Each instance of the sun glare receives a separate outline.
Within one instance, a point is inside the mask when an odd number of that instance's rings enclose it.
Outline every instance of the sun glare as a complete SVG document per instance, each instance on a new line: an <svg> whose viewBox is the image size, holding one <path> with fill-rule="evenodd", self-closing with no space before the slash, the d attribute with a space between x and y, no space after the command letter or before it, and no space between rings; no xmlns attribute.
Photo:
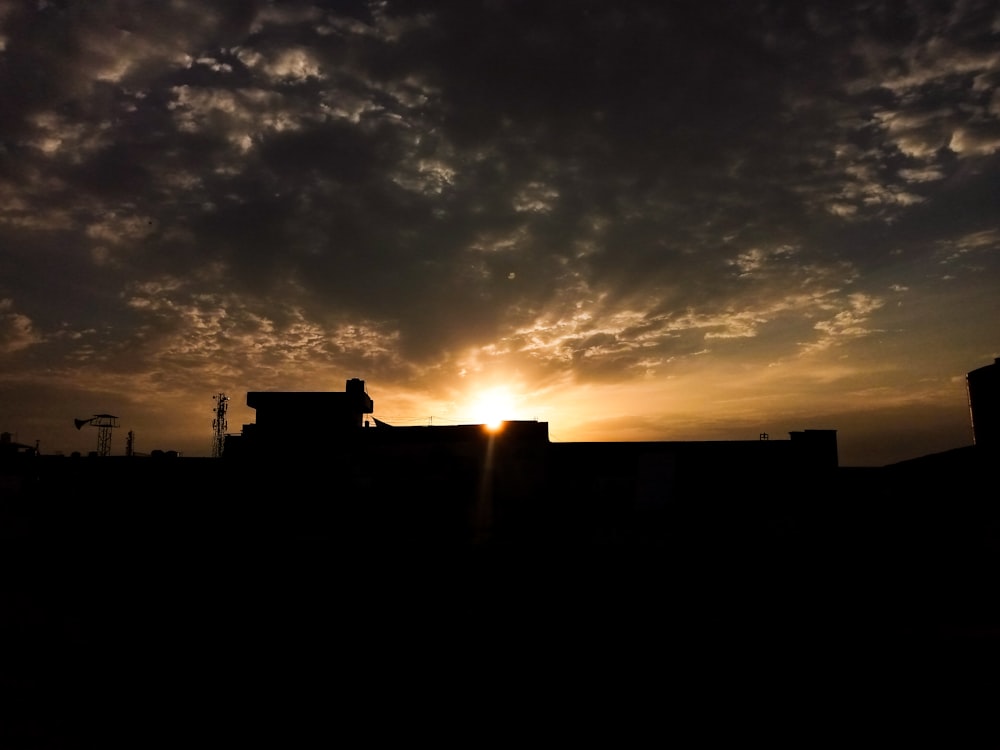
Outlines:
<svg viewBox="0 0 1000 750"><path fill-rule="evenodd" d="M497 430L505 419L510 419L513 406L513 399L510 393L502 388L496 388L479 394L474 403L474 412L476 421L486 425L489 430Z"/></svg>

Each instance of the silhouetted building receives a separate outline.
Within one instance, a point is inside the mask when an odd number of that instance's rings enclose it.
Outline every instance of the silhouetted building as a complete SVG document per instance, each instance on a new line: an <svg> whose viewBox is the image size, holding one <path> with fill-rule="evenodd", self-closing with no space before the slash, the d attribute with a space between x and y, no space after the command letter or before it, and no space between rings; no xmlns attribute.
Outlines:
<svg viewBox="0 0 1000 750"><path fill-rule="evenodd" d="M0 457L5 457L19 455L34 455L36 451L34 446L23 444L13 441L11 432L4 432L0 434Z"/></svg>
<svg viewBox="0 0 1000 750"><path fill-rule="evenodd" d="M395 427L375 418L369 428L364 417L374 411L361 379L351 379L344 393L304 392L249 392L246 403L257 410L257 420L237 436L228 436L223 457L236 462L247 492L283 497L289 486L311 486L336 520L333 527L381 538L537 541L543 538L584 541L617 541L662 535L668 519L723 516L735 523L768 508L799 505L803 492L823 486L839 469L836 430L793 431L788 440L664 441L618 443L550 443L547 422L509 420L494 432L481 425Z"/></svg>
<svg viewBox="0 0 1000 750"><path fill-rule="evenodd" d="M246 452L274 454L314 453L326 450L331 444L340 442L356 428L362 428L364 415L373 413L373 402L366 392L364 381L355 378L347 380L345 392L283 392L271 391L247 393L247 405L256 410L255 424L244 425L241 436L226 436L224 454L232 455Z"/></svg>
<svg viewBox="0 0 1000 750"><path fill-rule="evenodd" d="M994 364L985 366L967 373L967 385L974 439L975 445L995 448L1000 445L1000 358L996 358Z"/></svg>
<svg viewBox="0 0 1000 750"><path fill-rule="evenodd" d="M790 432L790 438L805 466L826 469L836 469L839 464L839 459L836 430L816 429L807 429L807 430Z"/></svg>
<svg viewBox="0 0 1000 750"><path fill-rule="evenodd" d="M373 413L373 402L366 392L364 381L354 378L346 381L346 391L339 392L247 392L247 405L256 410L256 423L259 429L265 429L269 431L309 429L316 424L324 431L345 429L362 426L363 415Z"/></svg>

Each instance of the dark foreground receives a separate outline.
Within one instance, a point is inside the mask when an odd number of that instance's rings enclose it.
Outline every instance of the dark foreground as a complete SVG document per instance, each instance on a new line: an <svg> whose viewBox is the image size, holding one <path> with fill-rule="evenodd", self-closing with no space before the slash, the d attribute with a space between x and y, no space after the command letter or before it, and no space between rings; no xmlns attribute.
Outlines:
<svg viewBox="0 0 1000 750"><path fill-rule="evenodd" d="M907 466L766 477L698 471L701 482L674 475L669 493L657 495L623 463L601 475L550 464L541 486L509 476L484 487L481 474L461 465L407 467L407 472L358 473L345 489L342 466L226 467L201 459L119 466L113 475L90 464L63 464L32 480L6 484L2 514L3 576L0 624L4 653L4 747L88 747L123 741L133 746L260 743L294 748L351 739L477 742L538 730L556 737L609 730L616 743L639 731L660 740L690 722L706 739L739 727L744 736L793 732L789 716L821 712L846 700L852 714L882 715L889 697L930 708L957 697L970 712L989 701L967 678L993 675L1000 624L996 590L1000 515L989 488L993 463L969 451Z"/></svg>

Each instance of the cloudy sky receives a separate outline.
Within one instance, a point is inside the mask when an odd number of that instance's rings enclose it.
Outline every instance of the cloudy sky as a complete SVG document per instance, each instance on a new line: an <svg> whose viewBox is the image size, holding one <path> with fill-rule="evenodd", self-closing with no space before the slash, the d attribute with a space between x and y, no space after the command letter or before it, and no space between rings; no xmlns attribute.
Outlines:
<svg viewBox="0 0 1000 750"><path fill-rule="evenodd" d="M210 454L214 393L230 395L229 431L254 418L244 399L249 390L343 390L346 378L364 378L380 419L401 425L479 422L489 393L505 401L506 417L548 420L552 440L752 439L807 428L838 429L842 465L877 465L972 443L963 375L1000 357L1000 12L989 0L939 2L483 0L274 2L0 1L0 428L47 453L94 450L96 430L74 430L73 419L107 411L120 417L111 452L124 453L125 431L134 429L137 449Z"/></svg>

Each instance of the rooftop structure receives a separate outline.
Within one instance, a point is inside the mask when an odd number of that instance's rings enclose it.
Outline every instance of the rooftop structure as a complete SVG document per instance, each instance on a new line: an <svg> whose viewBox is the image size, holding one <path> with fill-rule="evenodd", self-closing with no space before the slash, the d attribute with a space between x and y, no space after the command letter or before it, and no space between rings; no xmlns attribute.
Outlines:
<svg viewBox="0 0 1000 750"><path fill-rule="evenodd" d="M974 441L975 445L995 448L1000 445L1000 358L996 358L994 364L982 367L967 373L967 386Z"/></svg>

